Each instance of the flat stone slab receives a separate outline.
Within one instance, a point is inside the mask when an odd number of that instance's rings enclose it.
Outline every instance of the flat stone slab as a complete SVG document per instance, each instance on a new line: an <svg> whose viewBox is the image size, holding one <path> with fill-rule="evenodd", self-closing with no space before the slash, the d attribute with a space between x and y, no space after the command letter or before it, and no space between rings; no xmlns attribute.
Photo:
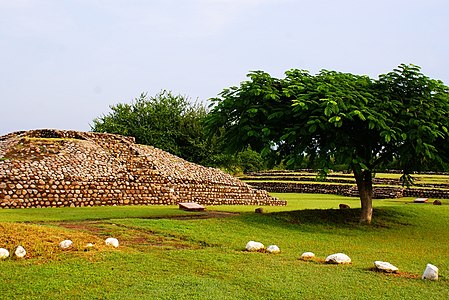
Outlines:
<svg viewBox="0 0 449 300"><path fill-rule="evenodd" d="M265 249L265 247L262 243L253 241L249 241L246 245L246 247L245 247L247 251L259 251Z"/></svg>
<svg viewBox="0 0 449 300"><path fill-rule="evenodd" d="M416 198L414 201L414 203L424 203L428 202L428 198Z"/></svg>
<svg viewBox="0 0 449 300"><path fill-rule="evenodd" d="M315 254L312 252L306 252L302 253L302 254L300 258L302 260L309 260L315 258Z"/></svg>
<svg viewBox="0 0 449 300"><path fill-rule="evenodd" d="M179 209L181 209L187 211L204 211L205 209L205 207L194 202L190 202L192 203L179 203Z"/></svg>
<svg viewBox="0 0 449 300"><path fill-rule="evenodd" d="M398 272L398 268L391 264L387 262L379 261L375 261L374 264L376 269L383 272L390 273L396 273Z"/></svg>
<svg viewBox="0 0 449 300"><path fill-rule="evenodd" d="M336 254L329 255L325 260L326 263L331 264L350 264L351 262L351 261L350 257L343 253L334 253Z"/></svg>

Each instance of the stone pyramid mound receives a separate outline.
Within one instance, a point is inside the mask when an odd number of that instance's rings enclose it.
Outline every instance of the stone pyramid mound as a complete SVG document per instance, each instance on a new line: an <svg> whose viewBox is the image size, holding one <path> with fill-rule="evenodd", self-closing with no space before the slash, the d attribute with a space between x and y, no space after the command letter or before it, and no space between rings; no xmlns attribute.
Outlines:
<svg viewBox="0 0 449 300"><path fill-rule="evenodd" d="M46 207L151 204L176 204L180 202L195 202L205 205L238 204L253 205L285 205L286 202L269 196L266 191L253 189L248 185L217 169L203 167L189 162L154 147L136 144L134 138L117 135L86 132L42 129L8 134L0 137L0 208Z"/></svg>

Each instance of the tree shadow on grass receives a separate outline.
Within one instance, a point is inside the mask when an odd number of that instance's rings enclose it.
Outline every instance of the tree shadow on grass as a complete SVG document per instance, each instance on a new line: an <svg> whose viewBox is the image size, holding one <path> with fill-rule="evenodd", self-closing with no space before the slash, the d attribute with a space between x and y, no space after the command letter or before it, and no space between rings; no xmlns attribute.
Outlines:
<svg viewBox="0 0 449 300"><path fill-rule="evenodd" d="M259 215L247 215L246 220L252 222L262 222L265 224L269 223L276 226L314 226L330 228L345 228L360 229L364 230L374 228L392 228L400 226L406 226L411 225L410 221L410 216L405 212L390 208L376 208L374 210L372 223L369 225L359 223L361 209L311 209L272 213Z"/></svg>

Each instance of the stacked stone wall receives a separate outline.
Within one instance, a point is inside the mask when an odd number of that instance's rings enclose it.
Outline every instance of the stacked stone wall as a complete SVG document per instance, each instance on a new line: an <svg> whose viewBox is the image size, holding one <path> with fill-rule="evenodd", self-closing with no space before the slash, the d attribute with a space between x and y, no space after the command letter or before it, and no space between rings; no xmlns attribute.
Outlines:
<svg viewBox="0 0 449 300"><path fill-rule="evenodd" d="M352 185L343 185L321 184L285 183L277 182L268 182L262 183L254 182L250 184L254 187L266 190L270 192L287 193L303 193L326 194L332 194L345 196L358 197L359 195L358 191L356 186ZM402 197L402 188L384 187L374 187L374 198L377 199L398 198Z"/></svg>
<svg viewBox="0 0 449 300"><path fill-rule="evenodd" d="M134 139L117 135L55 130L37 130L25 132L19 132L0 137L0 208L13 208L116 205L176 204L180 202L195 202L206 205L235 204L258 205L284 205L287 203L270 196L266 191L253 189L248 185L219 170L200 166L188 162L161 150L152 147L134 144Z"/></svg>
<svg viewBox="0 0 449 300"><path fill-rule="evenodd" d="M405 189L403 195L405 197L416 197L425 198L444 199L449 199L449 192L448 190L428 189L424 189L415 188L411 189Z"/></svg>
<svg viewBox="0 0 449 300"><path fill-rule="evenodd" d="M271 182L252 182L251 185L256 188L267 190L268 192L285 193L303 193L326 194L331 194L356 197L360 197L356 186L352 185L313 184L295 183ZM374 199L383 199L409 197L419 197L439 199L449 199L449 191L447 190L413 188L380 187L374 187Z"/></svg>

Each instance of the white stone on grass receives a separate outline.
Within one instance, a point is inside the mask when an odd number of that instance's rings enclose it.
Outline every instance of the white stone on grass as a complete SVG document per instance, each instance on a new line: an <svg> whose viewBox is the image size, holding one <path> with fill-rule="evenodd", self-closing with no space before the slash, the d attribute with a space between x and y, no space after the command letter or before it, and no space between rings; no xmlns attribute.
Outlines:
<svg viewBox="0 0 449 300"><path fill-rule="evenodd" d="M23 247L19 245L16 249L15 252L15 256L19 258L21 258L25 257L26 253L26 251Z"/></svg>
<svg viewBox="0 0 449 300"><path fill-rule="evenodd" d="M9 257L9 252L8 250L4 248L0 248L0 259L4 259L8 257Z"/></svg>
<svg viewBox="0 0 449 300"><path fill-rule="evenodd" d="M65 240L61 242L60 241L59 246L63 249L67 249L73 246L73 242L70 240Z"/></svg>
<svg viewBox="0 0 449 300"><path fill-rule="evenodd" d="M398 272L398 268L395 266L387 262L379 261L375 261L374 264L377 270L382 271L388 273L394 273Z"/></svg>
<svg viewBox="0 0 449 300"><path fill-rule="evenodd" d="M92 243L87 243L84 247L84 251L89 251L93 249L94 248L94 244Z"/></svg>
<svg viewBox="0 0 449 300"><path fill-rule="evenodd" d="M326 263L333 264L347 264L351 263L351 261L350 257L345 254L341 253L334 253L336 254L329 255L325 260Z"/></svg>
<svg viewBox="0 0 449 300"><path fill-rule="evenodd" d="M105 241L105 244L108 245L112 246L116 248L119 246L119 241L115 238L109 237L111 238L107 238Z"/></svg>
<svg viewBox="0 0 449 300"><path fill-rule="evenodd" d="M249 251L256 251L263 250L265 248L263 244L259 242L251 241L249 241L246 245L246 250Z"/></svg>
<svg viewBox="0 0 449 300"><path fill-rule="evenodd" d="M300 259L305 260L306 260L310 259L315 258L315 254L312 252L305 252L301 255Z"/></svg>
<svg viewBox="0 0 449 300"><path fill-rule="evenodd" d="M273 253L280 253L280 250L278 246L276 245L269 245L266 250L268 251L266 252Z"/></svg>
<svg viewBox="0 0 449 300"><path fill-rule="evenodd" d="M439 269L435 266L431 264L427 264L426 268L422 276L422 279L433 280L438 280L438 273Z"/></svg>

